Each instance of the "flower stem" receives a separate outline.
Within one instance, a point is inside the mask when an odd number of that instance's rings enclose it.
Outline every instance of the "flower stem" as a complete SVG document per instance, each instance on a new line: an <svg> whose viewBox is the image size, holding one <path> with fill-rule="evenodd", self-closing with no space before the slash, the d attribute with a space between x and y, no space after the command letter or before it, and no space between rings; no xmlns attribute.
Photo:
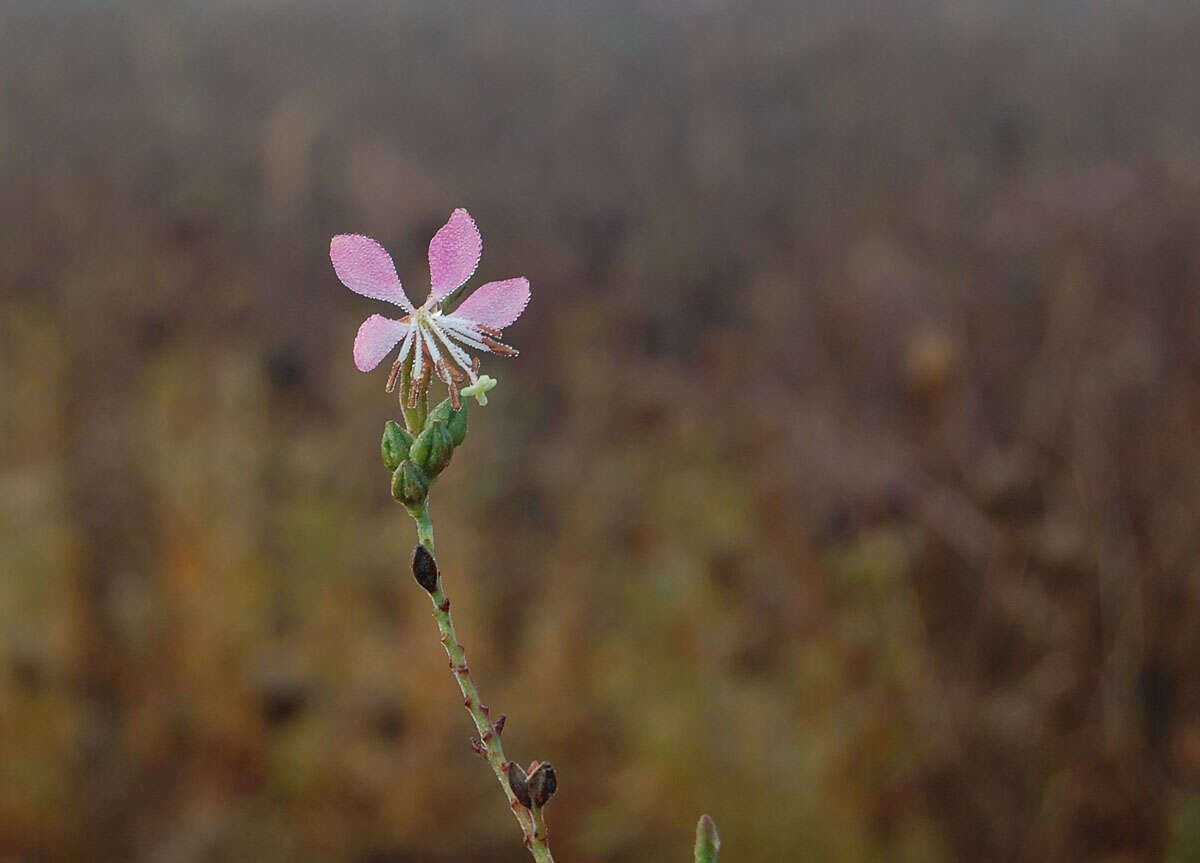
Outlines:
<svg viewBox="0 0 1200 863"><path fill-rule="evenodd" d="M539 811L536 817L519 802L509 785L506 767L508 760L504 753L500 735L493 726L489 709L482 701L468 664L464 648L458 639L450 612L450 603L443 589L440 573L435 587L429 594L434 607L434 615L451 668L464 699L464 705L471 716L479 735L483 755L492 769L522 830L526 846L537 863L554 863L548 844L544 822ZM419 542L435 554L433 528L426 500L418 510L411 513L416 523Z"/></svg>
<svg viewBox="0 0 1200 863"><path fill-rule="evenodd" d="M532 820L534 827L534 840L544 843L548 843L548 832L545 821L542 807L535 806L531 811Z"/></svg>

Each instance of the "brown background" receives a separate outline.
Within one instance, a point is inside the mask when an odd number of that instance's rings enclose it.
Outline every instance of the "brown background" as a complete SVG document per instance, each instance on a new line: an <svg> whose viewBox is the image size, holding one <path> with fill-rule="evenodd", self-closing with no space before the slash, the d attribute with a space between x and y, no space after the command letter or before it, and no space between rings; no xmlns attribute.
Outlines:
<svg viewBox="0 0 1200 863"><path fill-rule="evenodd" d="M730 860L1196 860L1200 854L1200 94L1200 12L1192 2L596 3L121 3L15 0L0 4L0 860L520 861L525 854L491 778L467 746L468 729L422 596L404 569L414 535L378 460L379 429L396 410L379 373L359 375L349 357L357 322L381 307L340 287L326 257L331 233L367 232L390 248L413 297L424 296L427 239L456 205L470 208L485 237L482 279L528 275L535 290L528 312L508 333L523 356L485 364L501 382L433 498L442 566L485 699L510 717L505 739L513 757L554 761L562 790L548 812L559 861L687 860L696 816L714 814Z"/></svg>

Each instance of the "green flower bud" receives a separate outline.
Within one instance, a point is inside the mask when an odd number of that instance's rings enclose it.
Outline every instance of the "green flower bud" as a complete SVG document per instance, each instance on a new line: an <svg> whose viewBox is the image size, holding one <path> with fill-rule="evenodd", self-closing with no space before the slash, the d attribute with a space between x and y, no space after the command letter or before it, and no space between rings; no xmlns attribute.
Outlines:
<svg viewBox="0 0 1200 863"><path fill-rule="evenodd" d="M408 506L417 506L427 497L429 486L429 480L421 469L412 460L404 460L394 471L392 481L392 493L394 498Z"/></svg>
<svg viewBox="0 0 1200 863"><path fill-rule="evenodd" d="M431 426L427 424L424 429L415 439L410 449L409 458L423 468L428 464L432 440L432 430Z"/></svg>
<svg viewBox="0 0 1200 863"><path fill-rule="evenodd" d="M385 425L381 443L383 461L389 470L395 471L402 461L409 457L409 452L413 442L413 438L401 425L394 421L388 421Z"/></svg>
<svg viewBox="0 0 1200 863"><path fill-rule="evenodd" d="M435 477L448 465L453 452L454 446L451 434L440 420L434 419L426 425L425 429L417 437L410 451L411 459L420 466L430 478Z"/></svg>
<svg viewBox="0 0 1200 863"><path fill-rule="evenodd" d="M459 410L454 409L451 401L447 399L437 405L430 413L426 426L435 421L441 421L450 432L453 444L456 447L461 445L465 439L467 428L467 406L465 400Z"/></svg>
<svg viewBox="0 0 1200 863"><path fill-rule="evenodd" d="M552 765L546 761L538 764L529 774L527 780L527 786L532 803L536 807L542 807L550 800L556 791L557 784L555 771Z"/></svg>
<svg viewBox="0 0 1200 863"><path fill-rule="evenodd" d="M717 863L718 854L721 844L715 823L709 815L705 814L699 819L696 830L696 839L694 849L694 857L695 863Z"/></svg>
<svg viewBox="0 0 1200 863"><path fill-rule="evenodd" d="M447 466L451 459L454 448L452 436L444 424L436 420L430 427L431 435L431 441L429 459L426 469L431 476L436 476Z"/></svg>

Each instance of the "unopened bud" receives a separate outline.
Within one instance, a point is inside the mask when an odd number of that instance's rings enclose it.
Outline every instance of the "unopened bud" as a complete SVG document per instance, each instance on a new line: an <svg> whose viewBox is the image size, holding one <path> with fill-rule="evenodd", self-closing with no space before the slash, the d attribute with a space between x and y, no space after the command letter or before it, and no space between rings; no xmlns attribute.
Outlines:
<svg viewBox="0 0 1200 863"><path fill-rule="evenodd" d="M432 554L424 544L418 544L414 549L412 560L412 568L415 579L422 588L431 593L435 591L437 584L439 572L436 562Z"/></svg>
<svg viewBox="0 0 1200 863"><path fill-rule="evenodd" d="M717 863L718 854L721 844L715 823L709 815L705 814L699 819L696 830L696 839L694 849L694 857L695 863Z"/></svg>
<svg viewBox="0 0 1200 863"><path fill-rule="evenodd" d="M509 761L506 767L509 785L513 793L523 806L531 809L532 803L527 783L527 777L524 769L514 762Z"/></svg>
<svg viewBox="0 0 1200 863"><path fill-rule="evenodd" d="M421 469L410 460L403 460L393 473L392 486L393 497L407 506L417 506L424 501L428 493L429 481Z"/></svg>
<svg viewBox="0 0 1200 863"><path fill-rule="evenodd" d="M556 774L552 765L547 762L541 762L529 774L527 778L527 786L533 806L542 807L552 798L556 791L557 785Z"/></svg>
<svg viewBox="0 0 1200 863"><path fill-rule="evenodd" d="M423 431L417 436L410 450L410 457L429 477L436 477L449 462L453 452L453 439L441 420L434 420L427 423Z"/></svg>
<svg viewBox="0 0 1200 863"><path fill-rule="evenodd" d="M429 456L426 470L432 476L439 474L449 463L453 454L454 446L451 434L443 423L438 420L430 425L431 441Z"/></svg>
<svg viewBox="0 0 1200 863"><path fill-rule="evenodd" d="M401 425L394 421L388 421L385 425L381 445L383 461L389 470L395 471L402 461L409 457L409 451L413 442L413 438Z"/></svg>
<svg viewBox="0 0 1200 863"><path fill-rule="evenodd" d="M459 409L455 410L450 400L447 399L437 405L429 414L427 425L431 424L436 421L442 422L450 433L453 446L460 446L465 439L467 428L467 406L465 400Z"/></svg>

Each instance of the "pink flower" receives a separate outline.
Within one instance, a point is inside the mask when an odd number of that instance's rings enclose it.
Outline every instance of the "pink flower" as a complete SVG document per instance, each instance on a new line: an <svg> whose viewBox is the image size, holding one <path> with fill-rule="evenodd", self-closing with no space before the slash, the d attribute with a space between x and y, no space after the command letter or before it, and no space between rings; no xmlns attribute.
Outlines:
<svg viewBox="0 0 1200 863"><path fill-rule="evenodd" d="M515 357L517 351L501 342L501 330L519 318L530 298L529 281L524 277L482 284L450 314L441 309L443 301L462 287L475 271L481 257L482 239L472 218L465 209L455 209L446 224L437 231L429 244L431 290L423 305L416 309L404 293L391 257L376 241L365 236L344 234L331 238L330 259L341 282L356 293L398 305L409 314L397 320L374 313L359 327L353 350L356 367L365 372L374 369L399 343L400 349L386 387L390 393L405 362L412 358L411 387L407 401L412 407L433 374L446 384L456 409L460 403L457 382L468 378L473 386L478 380L479 360L468 355L467 348Z"/></svg>

